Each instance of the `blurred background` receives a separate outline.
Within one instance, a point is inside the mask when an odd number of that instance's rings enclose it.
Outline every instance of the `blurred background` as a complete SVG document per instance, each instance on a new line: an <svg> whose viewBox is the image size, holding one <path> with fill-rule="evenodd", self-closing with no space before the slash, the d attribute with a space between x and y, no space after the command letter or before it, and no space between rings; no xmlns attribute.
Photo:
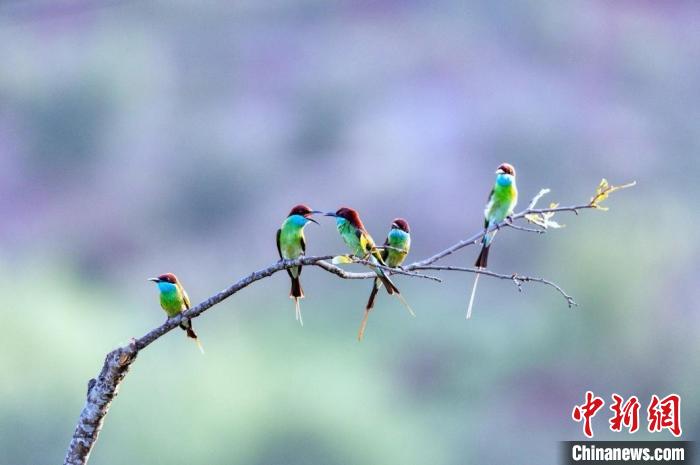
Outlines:
<svg viewBox="0 0 700 465"><path fill-rule="evenodd" d="M614 194L606 203L610 211L556 216L567 227L541 236L511 230L499 234L490 263L494 271L552 278L580 302L572 311L553 289L526 283L521 294L511 282L481 279L472 321L463 320L473 275L444 274L445 283L399 277L395 280L418 314L411 319L397 301L380 294L363 343L355 339L371 282L343 280L313 267L304 271L303 329L296 323L285 272L248 287L194 322L207 351L204 357L180 330L171 332L141 354L121 388L91 459L91 464L465 464L557 463L560 440L582 439L582 425L571 421L571 410L589 388L608 402L592 423L597 439L671 439L670 433L610 433L610 394L639 395L643 414L651 394L681 393L684 439L697 439L700 428L698 313L696 181L700 143L700 7L697 2L607 1L544 2L378 1L74 1L0 0L0 289L3 295L0 347L0 464L58 463L62 459L84 401L87 381L98 373L105 353L165 321L150 276L175 271L195 303L277 259L274 234L293 204L304 202L324 211L347 205L358 208L375 239L382 241L394 216L406 216L414 232L410 259L424 258L479 230L483 207L498 164L506 160L517 166L522 208L541 187L553 189L543 202L586 203L603 176L616 184L637 180L637 187ZM329 218L307 228L308 253L327 254L345 250ZM470 266L479 251L471 246L443 262Z"/></svg>

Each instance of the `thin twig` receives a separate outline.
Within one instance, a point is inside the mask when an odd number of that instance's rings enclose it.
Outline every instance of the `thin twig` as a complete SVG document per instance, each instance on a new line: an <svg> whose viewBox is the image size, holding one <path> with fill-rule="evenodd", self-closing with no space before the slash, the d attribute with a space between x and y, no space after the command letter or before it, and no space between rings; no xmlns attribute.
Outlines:
<svg viewBox="0 0 700 465"><path fill-rule="evenodd" d="M476 244L486 233L500 229L511 224L516 220L523 218L527 215L555 212L573 212L577 214L580 210L591 209L597 209L594 205L587 204L573 206L537 209L530 208L526 209L495 225L490 228L481 231L461 241L434 255L423 260L412 263L403 267L404 270L413 271L432 264L441 259L465 247Z"/></svg>
<svg viewBox="0 0 700 465"><path fill-rule="evenodd" d="M573 297L566 293L561 286L547 279L522 275L516 273L512 274L503 274L490 271L486 269L449 266L424 266L419 268L424 270L447 271L456 271L472 273L484 275L499 279L510 280L514 282L520 291L522 290L521 285L524 282L536 282L550 286L557 290L566 300L569 308L571 308L578 305L573 298Z"/></svg>
<svg viewBox="0 0 700 465"><path fill-rule="evenodd" d="M378 268L388 272L391 274L397 274L410 276L422 278L432 280L438 282L443 282L440 278L433 276L421 274L419 273L401 268L396 268L374 263L368 260L353 257L352 259L353 263L364 265L373 268Z"/></svg>
<svg viewBox="0 0 700 465"><path fill-rule="evenodd" d="M522 231L540 234L542 234L546 233L546 230L542 229L532 228L518 225L511 223L506 223L507 227Z"/></svg>

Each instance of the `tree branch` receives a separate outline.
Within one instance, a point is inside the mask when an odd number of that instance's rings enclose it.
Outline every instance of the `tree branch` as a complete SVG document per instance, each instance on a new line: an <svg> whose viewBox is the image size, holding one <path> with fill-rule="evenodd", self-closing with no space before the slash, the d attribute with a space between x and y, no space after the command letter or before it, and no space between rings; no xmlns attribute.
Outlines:
<svg viewBox="0 0 700 465"><path fill-rule="evenodd" d="M246 287L277 272L294 266L305 265L317 266L344 279L367 279L376 277L375 272L354 273L348 272L328 262L335 257L334 256L303 257L295 260L284 260L249 274L230 286L177 316L169 319L161 325L138 339L132 339L130 344L116 349L107 354L101 371L97 378L90 380L85 405L81 413L64 461L64 465L83 465L87 463L113 399L116 397L120 385L139 352L170 331L177 327L184 318L192 319ZM415 273L422 270L473 272L500 279L512 280L521 289L522 282L537 282L553 287L566 299L569 307L578 305L561 287L549 280L516 274L506 275L484 270L446 266L432 266L432 264L463 248L477 243L487 232L501 228L528 215L561 212L573 212L577 214L581 210L600 207L592 200L589 204L566 207L535 209L534 205L546 191L541 191L533 200L527 208L488 230L483 230L423 260L414 262L399 269L378 266L392 273L440 281L437 277ZM359 264L370 265L366 260L355 260ZM520 225L514 229L530 230Z"/></svg>
<svg viewBox="0 0 700 465"><path fill-rule="evenodd" d="M560 293L566 300L569 308L571 308L578 305L575 301L572 296L568 295L559 285L547 279L522 275L516 273L512 274L503 274L494 272L484 269L449 266L426 266L419 268L424 270L449 271L456 271L480 274L500 279L511 280L518 288L519 292L522 292L522 283L527 282L535 282L547 285L552 287Z"/></svg>
<svg viewBox="0 0 700 465"><path fill-rule="evenodd" d="M510 228L522 231L535 233L538 234L542 234L547 233L545 229L532 228L524 226L517 225L512 223L507 223L506 226Z"/></svg>

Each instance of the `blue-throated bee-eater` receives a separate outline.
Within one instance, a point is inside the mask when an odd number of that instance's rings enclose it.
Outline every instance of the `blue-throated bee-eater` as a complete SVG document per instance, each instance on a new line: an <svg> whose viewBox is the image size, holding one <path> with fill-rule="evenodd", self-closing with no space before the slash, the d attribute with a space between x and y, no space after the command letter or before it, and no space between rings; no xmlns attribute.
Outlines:
<svg viewBox="0 0 700 465"><path fill-rule="evenodd" d="M514 167L507 163L502 163L495 172L496 179L488 199L484 212L485 221L484 224L485 231L482 241L482 247L479 255L475 263L475 267L479 269L485 269L487 266L488 257L491 244L498 230L488 231L489 229L503 221L511 215L517 203L518 195L515 179L516 175ZM466 318L470 319L476 290L478 281L480 275L477 272L469 301Z"/></svg>
<svg viewBox="0 0 700 465"><path fill-rule="evenodd" d="M280 258L288 260L296 259L304 255L306 250L306 245L304 233L305 226L310 222L319 223L310 216L323 212L312 210L310 207L300 204L293 207L277 232L276 237L276 242ZM303 321L300 308L299 300L305 297L300 281L300 276L302 269L302 265L286 269L291 279L291 290L289 296L295 301L295 312L296 318L303 327Z"/></svg>
<svg viewBox="0 0 700 465"><path fill-rule="evenodd" d="M169 318L175 317L185 310L189 309L191 305L190 300L185 290L175 275L171 273L167 273L161 275L156 278L149 278L149 281L155 282L158 286L160 293L160 302L161 306ZM201 343L193 329L191 319L183 319L178 326L186 332L188 337L192 338L197 344L201 352L204 352Z"/></svg>
<svg viewBox="0 0 700 465"><path fill-rule="evenodd" d="M404 261L410 250L411 241L409 224L404 218L397 218L392 221L391 227L380 253L383 260L386 266L393 268L399 267ZM369 313L373 308L375 298L382 284L381 280L377 276L374 280L372 289L365 311L358 334L358 340L362 340L365 330Z"/></svg>
<svg viewBox="0 0 700 465"><path fill-rule="evenodd" d="M337 229L346 245L348 246L354 256L360 259L366 260L374 264L386 266L381 255L381 251L375 244L372 238L365 228L357 211L351 208L343 207L334 212L330 212L325 214L327 216L335 217ZM377 275L377 277L385 287L388 294L397 296L411 314L414 315L413 311L405 300L396 286L390 279L383 269L376 267L372 267Z"/></svg>

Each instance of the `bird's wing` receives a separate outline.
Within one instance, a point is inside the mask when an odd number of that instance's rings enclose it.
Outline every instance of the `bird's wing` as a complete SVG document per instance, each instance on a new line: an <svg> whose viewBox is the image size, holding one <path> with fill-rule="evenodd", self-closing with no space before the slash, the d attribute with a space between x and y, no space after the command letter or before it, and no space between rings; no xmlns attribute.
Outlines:
<svg viewBox="0 0 700 465"><path fill-rule="evenodd" d="M358 236L362 250L368 253L373 251L376 247L371 237L367 232L360 229L356 229L356 235Z"/></svg>
<svg viewBox="0 0 700 465"><path fill-rule="evenodd" d="M285 260L284 259L283 255L282 257L280 240L282 229L281 231L281 228L277 230L276 237L276 243L279 255L281 260ZM292 273L291 269L287 269L286 271L293 280L295 278L293 274ZM303 237L302 239L302 246L305 250L305 246L303 242ZM301 267L298 267L298 270L301 270Z"/></svg>
<svg viewBox="0 0 700 465"><path fill-rule="evenodd" d="M191 307L191 303L189 297L187 293L182 286L180 286L183 298L184 306L185 304L185 309L189 309Z"/></svg>
<svg viewBox="0 0 700 465"><path fill-rule="evenodd" d="M303 234L303 232L300 238L300 243L302 251L305 256L306 253L306 247L305 238Z"/></svg>
<svg viewBox="0 0 700 465"><path fill-rule="evenodd" d="M276 243L280 259L283 259L281 251L280 240L281 233L281 229L278 229L276 235Z"/></svg>
<svg viewBox="0 0 700 465"><path fill-rule="evenodd" d="M387 259L389 254L389 249L385 248L381 250L380 254L384 262L385 260L385 263ZM389 238L388 235L384 242L383 246L385 247L390 246Z"/></svg>
<svg viewBox="0 0 700 465"><path fill-rule="evenodd" d="M485 219L484 228L487 229L489 228L489 221L490 211L492 207L493 203L493 197L495 189L496 188L492 188L490 192L487 200L487 204L485 208L484 213Z"/></svg>

